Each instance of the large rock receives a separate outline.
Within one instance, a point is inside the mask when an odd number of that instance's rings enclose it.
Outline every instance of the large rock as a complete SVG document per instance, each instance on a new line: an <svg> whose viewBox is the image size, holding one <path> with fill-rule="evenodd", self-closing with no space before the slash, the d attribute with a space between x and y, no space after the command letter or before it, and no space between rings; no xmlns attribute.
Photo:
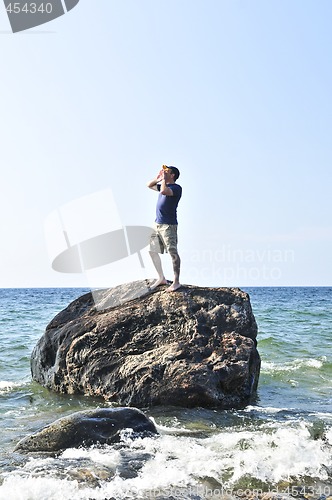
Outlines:
<svg viewBox="0 0 332 500"><path fill-rule="evenodd" d="M28 452L53 452L82 445L88 446L96 443L105 444L110 444L120 440L122 430L131 429L133 437L157 434L157 430L154 424L140 410L133 408L103 408L101 409L81 411L59 419L33 434L22 439L16 446L15 451Z"/></svg>
<svg viewBox="0 0 332 500"><path fill-rule="evenodd" d="M166 292L164 287L160 287L154 292L114 307L102 308L113 303L113 298L130 296L130 290L138 285L134 283L99 292L97 308L92 293L84 295L73 302L53 319L33 351L31 360L32 378L52 390L64 393L102 396L107 400L130 406L165 405L195 406L231 408L245 406L254 394L257 387L260 367L260 359L256 346L257 325L253 315L248 294L236 288L212 288L192 286L185 286L173 293Z"/></svg>

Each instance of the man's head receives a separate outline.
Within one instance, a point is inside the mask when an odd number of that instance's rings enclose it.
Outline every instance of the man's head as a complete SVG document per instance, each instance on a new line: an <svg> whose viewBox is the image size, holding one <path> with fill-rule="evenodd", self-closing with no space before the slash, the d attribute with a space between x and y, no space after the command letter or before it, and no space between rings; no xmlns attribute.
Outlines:
<svg viewBox="0 0 332 500"><path fill-rule="evenodd" d="M180 174L179 170L175 167L173 166L169 166L168 169L169 169L171 174L173 174L174 178L174 182L175 181L179 178Z"/></svg>

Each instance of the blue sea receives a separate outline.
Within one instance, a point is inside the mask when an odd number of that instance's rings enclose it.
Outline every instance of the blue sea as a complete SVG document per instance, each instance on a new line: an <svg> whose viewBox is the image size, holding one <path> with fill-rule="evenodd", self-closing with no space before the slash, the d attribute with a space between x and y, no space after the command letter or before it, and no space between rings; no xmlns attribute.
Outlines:
<svg viewBox="0 0 332 500"><path fill-rule="evenodd" d="M229 411L164 407L143 409L157 425L160 434L158 438L133 439L124 431L122 441L118 445L68 449L57 456L39 454L24 456L12 451L20 439L58 418L75 411L109 405L103 401L86 397L53 394L30 379L30 353L50 320L71 301L87 291L80 289L0 289L0 499L17 500L116 499L203 499L268 498L265 494L323 500L332 495L332 364L331 347L332 325L332 288L294 287L266 288L243 288L249 295L258 326L258 347L262 360L262 366L257 396L246 409Z"/></svg>

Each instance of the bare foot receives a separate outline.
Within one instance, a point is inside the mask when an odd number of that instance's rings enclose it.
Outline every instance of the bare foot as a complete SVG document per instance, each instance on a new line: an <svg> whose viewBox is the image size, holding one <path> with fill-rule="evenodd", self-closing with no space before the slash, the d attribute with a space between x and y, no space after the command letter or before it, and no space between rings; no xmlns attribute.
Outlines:
<svg viewBox="0 0 332 500"><path fill-rule="evenodd" d="M161 285L163 285L167 284L167 280L164 278L160 278L158 279L151 285L150 289L152 289L152 290Z"/></svg>
<svg viewBox="0 0 332 500"><path fill-rule="evenodd" d="M179 289L182 285L179 283L173 283L169 286L171 287L168 287L166 291L169 292L173 292Z"/></svg>

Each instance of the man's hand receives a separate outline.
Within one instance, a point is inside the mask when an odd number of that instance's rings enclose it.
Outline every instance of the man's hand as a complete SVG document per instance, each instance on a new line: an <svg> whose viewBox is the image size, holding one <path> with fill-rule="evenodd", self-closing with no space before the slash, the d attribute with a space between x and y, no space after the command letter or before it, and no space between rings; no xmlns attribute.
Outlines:
<svg viewBox="0 0 332 500"><path fill-rule="evenodd" d="M148 183L147 186L148 187L151 189L158 191L157 184L160 182L164 181L165 177L164 176L164 171L165 170L161 169L155 178Z"/></svg>
<svg viewBox="0 0 332 500"><path fill-rule="evenodd" d="M161 183L159 192L167 196L173 196L173 191L167 185L168 183L172 183L171 170L169 169L164 169L165 165L163 165L162 168L157 175L155 179L151 180L147 185L148 188L158 191L157 184Z"/></svg>
<svg viewBox="0 0 332 500"><path fill-rule="evenodd" d="M157 182L158 182L164 179L164 171L165 170L161 169L158 174L156 178Z"/></svg>

